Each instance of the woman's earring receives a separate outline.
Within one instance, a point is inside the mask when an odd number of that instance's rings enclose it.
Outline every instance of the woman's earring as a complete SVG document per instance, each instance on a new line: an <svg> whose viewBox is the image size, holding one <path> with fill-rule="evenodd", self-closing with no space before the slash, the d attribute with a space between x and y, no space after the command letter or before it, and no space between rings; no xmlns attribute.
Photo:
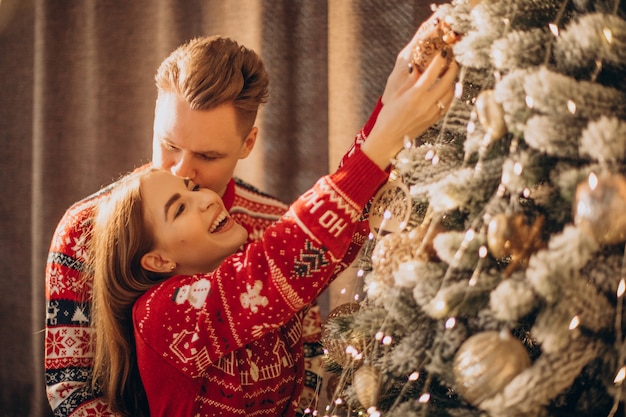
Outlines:
<svg viewBox="0 0 626 417"><path fill-rule="evenodd" d="M170 270L173 271L174 271L175 267L176 269L176 264L175 264L171 266L170 265Z"/></svg>

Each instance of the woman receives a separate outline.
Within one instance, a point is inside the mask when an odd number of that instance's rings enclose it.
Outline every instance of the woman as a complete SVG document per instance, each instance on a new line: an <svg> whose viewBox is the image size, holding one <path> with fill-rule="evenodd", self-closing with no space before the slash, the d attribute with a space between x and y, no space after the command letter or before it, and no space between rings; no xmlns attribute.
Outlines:
<svg viewBox="0 0 626 417"><path fill-rule="evenodd" d="M457 68L455 64L439 78L445 59L438 56L421 76L409 70L404 88L385 104L366 142L349 156L334 174L323 177L291 206L289 212L276 224L267 229L261 240L238 251L246 240L246 231L229 217L218 194L163 171L147 170L128 175L99 208L95 221L92 254L94 273L94 308L96 343L95 387L102 390L106 400L120 413L137 416L142 408L152 416L239 415L266 416L294 416L304 379L301 329L304 310L324 290L334 276L354 259L368 234L367 223L360 221L364 206L386 179L389 162L401 147L404 135L419 136L441 116L441 109L451 102Z"/></svg>

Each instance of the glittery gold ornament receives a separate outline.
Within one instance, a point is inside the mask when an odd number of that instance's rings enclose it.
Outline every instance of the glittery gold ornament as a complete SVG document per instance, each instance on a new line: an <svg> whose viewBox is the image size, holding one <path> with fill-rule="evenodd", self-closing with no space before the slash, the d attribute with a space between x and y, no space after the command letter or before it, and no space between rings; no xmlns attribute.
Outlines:
<svg viewBox="0 0 626 417"><path fill-rule="evenodd" d="M487 133L485 140L488 144L495 140L499 139L507 133L508 129L504 117L504 110L501 104L496 101L494 91L492 90L484 90L476 97L475 107L480 123L485 129Z"/></svg>
<svg viewBox="0 0 626 417"><path fill-rule="evenodd" d="M369 222L371 230L383 236L384 234L403 231L409 220L412 209L412 200L409 189L400 179L396 179L387 183L378 191L373 200L369 212Z"/></svg>
<svg viewBox="0 0 626 417"><path fill-rule="evenodd" d="M353 376L353 385L358 399L362 406L367 409L373 406L377 405L380 391L381 376L379 370L374 367L367 365L363 365L357 369Z"/></svg>
<svg viewBox="0 0 626 417"><path fill-rule="evenodd" d="M434 13L420 28L417 35L419 38L413 51L412 60L412 64L419 73L423 73L436 55L439 54L446 59L446 64L440 73L446 72L445 71L453 59L453 55L451 46L461 37L451 29L450 25L445 19L441 19Z"/></svg>
<svg viewBox="0 0 626 417"><path fill-rule="evenodd" d="M578 226L586 228L596 241L602 244L613 244L626 241L626 179L620 174L608 174L599 177L592 173L587 180L579 184L576 191L574 211L574 221Z"/></svg>
<svg viewBox="0 0 626 417"><path fill-rule="evenodd" d="M475 406L503 390L510 381L531 365L531 361L528 352L521 342L512 336L508 330L498 331L487 331L473 335L464 342L456 353L453 364L453 370L457 391L470 403Z"/></svg>
<svg viewBox="0 0 626 417"><path fill-rule="evenodd" d="M393 285L394 281L393 272L397 270L400 264L408 261L417 259L434 261L438 259L436 252L433 246L433 241L437 234L443 231L443 227L438 223L431 226L420 226L408 232L391 233L383 237L377 242L371 255L373 271L376 275L377 279L389 285Z"/></svg>
<svg viewBox="0 0 626 417"><path fill-rule="evenodd" d="M360 305L355 302L350 302L338 306L331 311L324 322L322 326L321 342L328 358L343 368L350 363L353 359L352 355L346 352L348 346L353 346L357 351L362 352L365 344L364 340L351 332L343 332L344 336L348 335L346 339L332 338L330 332L329 322L335 319L353 314L360 309Z"/></svg>

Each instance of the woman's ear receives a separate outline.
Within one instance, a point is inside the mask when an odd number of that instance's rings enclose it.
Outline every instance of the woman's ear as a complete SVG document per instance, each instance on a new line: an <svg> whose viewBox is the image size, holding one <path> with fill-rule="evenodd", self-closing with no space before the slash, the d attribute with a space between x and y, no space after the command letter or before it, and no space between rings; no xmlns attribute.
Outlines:
<svg viewBox="0 0 626 417"><path fill-rule="evenodd" d="M176 264L170 260L162 256L159 252L155 251L151 251L142 256L141 261L141 266L145 269L152 272L159 273L171 273L174 268L175 268Z"/></svg>

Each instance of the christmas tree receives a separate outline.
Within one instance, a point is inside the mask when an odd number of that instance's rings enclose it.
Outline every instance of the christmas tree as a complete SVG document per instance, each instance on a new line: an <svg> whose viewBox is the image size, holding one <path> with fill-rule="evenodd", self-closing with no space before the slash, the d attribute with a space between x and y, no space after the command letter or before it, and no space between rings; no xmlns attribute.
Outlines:
<svg viewBox="0 0 626 417"><path fill-rule="evenodd" d="M417 67L435 51L449 48L461 67L454 101L442 121L420 138L410 139L394 161L394 177L379 193L369 209L373 235L356 266L364 281L363 298L332 310L322 331L328 369L333 373L327 389L331 402L325 414L400 417L435 416L609 416L626 414L623 407L626 364L624 296L626 281L626 10L619 0L458 0L436 8L431 24L437 26L436 37L426 36L414 53Z"/></svg>

